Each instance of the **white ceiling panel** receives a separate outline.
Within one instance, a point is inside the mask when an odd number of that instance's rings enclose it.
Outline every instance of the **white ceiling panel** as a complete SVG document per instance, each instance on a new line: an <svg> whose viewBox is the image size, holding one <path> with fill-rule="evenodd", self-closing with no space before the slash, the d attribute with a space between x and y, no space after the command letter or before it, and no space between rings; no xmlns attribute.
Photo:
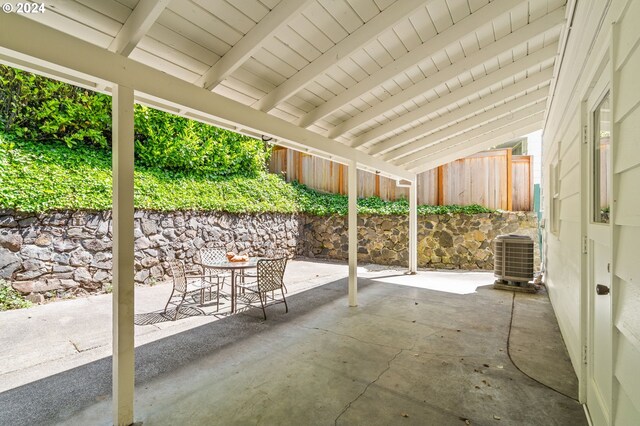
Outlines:
<svg viewBox="0 0 640 426"><path fill-rule="evenodd" d="M360 150L359 160L400 176L421 168L421 157L407 147L435 133L451 143L442 152L453 152L454 141L467 134L482 147L490 137L497 138L508 133L498 125L503 114L518 113L523 127L536 126L541 106L523 107L523 99L543 99L550 87L551 71L557 62L566 20L565 0L299 0L174 0L143 17L152 22L137 33L128 60L148 66L148 72L156 76L167 75L197 87L212 89L211 96L221 96L256 113L255 118L266 134L277 135L279 126L320 148L328 145L337 158ZM27 18L91 45L97 54L107 49L119 33L122 40L127 20L145 10L137 0L51 0L46 14ZM433 149L422 150L425 165L437 157ZM4 23L18 22L26 17L0 16ZM66 55L60 54L51 61L64 68ZM401 162L390 154L395 151L411 159ZM199 107L184 106L185 113L198 114ZM217 122L230 120L222 110ZM252 129L250 122L242 122L239 128ZM77 72L86 82L87 70ZM108 75L100 74L100 82L108 81ZM36 33L50 34L36 26ZM198 116L212 116L210 109ZM71 64L65 74L73 75ZM65 47L53 46L63 52Z"/></svg>

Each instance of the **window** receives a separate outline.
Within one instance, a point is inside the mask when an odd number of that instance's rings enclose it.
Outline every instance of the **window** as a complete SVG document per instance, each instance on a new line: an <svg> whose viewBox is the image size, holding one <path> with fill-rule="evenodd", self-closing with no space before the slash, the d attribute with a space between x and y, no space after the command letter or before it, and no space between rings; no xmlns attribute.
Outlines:
<svg viewBox="0 0 640 426"><path fill-rule="evenodd" d="M610 197L611 198L609 183L609 173L611 138L611 121L610 98L609 94L607 93L594 112L593 121L594 132L593 133L593 149L592 153L593 169L593 221L597 223L609 224Z"/></svg>

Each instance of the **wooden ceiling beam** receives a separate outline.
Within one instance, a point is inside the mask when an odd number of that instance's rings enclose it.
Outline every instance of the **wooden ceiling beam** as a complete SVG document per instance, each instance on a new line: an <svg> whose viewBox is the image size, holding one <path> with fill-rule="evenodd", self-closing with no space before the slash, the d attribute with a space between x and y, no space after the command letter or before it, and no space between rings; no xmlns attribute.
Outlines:
<svg viewBox="0 0 640 426"><path fill-rule="evenodd" d="M491 2L425 42L409 52L359 82L306 114L299 120L298 125L302 127L308 127L317 121L327 116L361 96L427 58L458 40L462 37L476 30L497 16L507 12L519 4L523 0L508 0Z"/></svg>
<svg viewBox="0 0 640 426"><path fill-rule="evenodd" d="M342 59L349 57L352 53L368 44L401 20L404 19L417 9L425 6L425 0L402 0L395 2L356 30L299 71L258 101L254 103L253 107L262 111L268 112L280 103L294 95L321 74L325 72Z"/></svg>
<svg viewBox="0 0 640 426"><path fill-rule="evenodd" d="M536 73L537 79L526 79L465 106L449 114L446 114L388 140L381 143L395 143L396 148L381 156L386 160L392 160L411 153L438 141L443 134L455 134L454 129L464 125L469 128L495 117L522 107L530 103L538 101L548 96L549 87L545 86L536 90L532 90L539 84L548 82L551 78L552 70L548 69L540 73ZM483 112L482 110L531 88L531 93ZM453 125L434 132L437 129L447 125L448 123ZM402 141L412 140L412 142L402 145ZM465 117L469 117L456 124L452 124ZM368 154L374 155L371 149ZM476 116L469 116L478 112Z"/></svg>
<svg viewBox="0 0 640 426"><path fill-rule="evenodd" d="M556 42L511 63L493 72L428 103L414 110L404 114L353 139L350 146L355 147L371 142L443 108L464 100L468 97L488 88L509 78L513 78L515 74L525 71L553 57L557 54L558 43ZM388 106L395 104L392 97L353 118L360 120L360 116L367 121L378 116L378 112L384 113L389 110ZM375 109L374 113L366 113ZM387 102L387 106L381 106Z"/></svg>
<svg viewBox="0 0 640 426"><path fill-rule="evenodd" d="M286 25L309 4L311 0L283 0L273 9L216 62L201 78L196 81L196 84L209 90L212 90L243 64L248 58L262 47L265 41L270 39L279 29Z"/></svg>
<svg viewBox="0 0 640 426"><path fill-rule="evenodd" d="M424 148L409 155L403 157L393 162L394 164L408 168L415 167L415 162L422 161L423 158L467 142L472 139L492 132L499 132L500 128L511 125L515 122L519 121L539 113L544 113L545 107L545 102L540 102L514 112L508 115L447 139Z"/></svg>
<svg viewBox="0 0 640 426"><path fill-rule="evenodd" d="M128 57L156 21L160 15L172 0L140 0L129 16L116 36L107 49L118 54Z"/></svg>
<svg viewBox="0 0 640 426"><path fill-rule="evenodd" d="M535 131L542 129L543 125L543 120L541 113L526 119L508 129L504 128L502 132L481 137L466 146L449 149L426 159L418 166L411 170L417 173L421 173L451 162L465 157L517 139Z"/></svg>

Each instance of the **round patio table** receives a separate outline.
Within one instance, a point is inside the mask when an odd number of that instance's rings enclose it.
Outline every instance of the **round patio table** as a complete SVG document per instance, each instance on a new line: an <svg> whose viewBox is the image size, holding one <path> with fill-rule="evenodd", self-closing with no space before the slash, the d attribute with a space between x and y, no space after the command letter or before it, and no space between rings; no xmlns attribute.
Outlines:
<svg viewBox="0 0 640 426"><path fill-rule="evenodd" d="M231 313L234 313L236 308L236 289L235 280L236 272L257 267L257 262L262 258L258 257L251 257L248 261L242 262L235 262L227 261L206 263L202 263L202 265L205 269L228 270L231 272Z"/></svg>

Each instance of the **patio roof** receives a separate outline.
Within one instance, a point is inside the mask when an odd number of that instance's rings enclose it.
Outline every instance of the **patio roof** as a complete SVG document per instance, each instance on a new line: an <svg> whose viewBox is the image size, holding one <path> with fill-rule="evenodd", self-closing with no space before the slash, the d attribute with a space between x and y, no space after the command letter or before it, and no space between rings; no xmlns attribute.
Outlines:
<svg viewBox="0 0 640 426"><path fill-rule="evenodd" d="M417 173L542 128L568 33L567 16L572 16L574 0L565 8L566 0L254 0L232 1L218 0L49 0L41 13L25 13L32 3L6 2L0 15L0 62L113 95L113 279L113 392L115 425L133 422L134 366L133 314L134 226L133 180L133 101L142 103L347 164L349 204L349 306L357 306L357 168L392 177L409 187L409 271L415 273L417 266Z"/></svg>
<svg viewBox="0 0 640 426"><path fill-rule="evenodd" d="M44 13L29 14L3 13L0 17L0 61L108 93L115 82L134 89L139 102L253 136L273 138L277 143L341 162L357 161L359 168L409 180L414 174L542 128L565 31L566 0L398 0L246 0L239 2L220 0L65 0L48 1Z"/></svg>

